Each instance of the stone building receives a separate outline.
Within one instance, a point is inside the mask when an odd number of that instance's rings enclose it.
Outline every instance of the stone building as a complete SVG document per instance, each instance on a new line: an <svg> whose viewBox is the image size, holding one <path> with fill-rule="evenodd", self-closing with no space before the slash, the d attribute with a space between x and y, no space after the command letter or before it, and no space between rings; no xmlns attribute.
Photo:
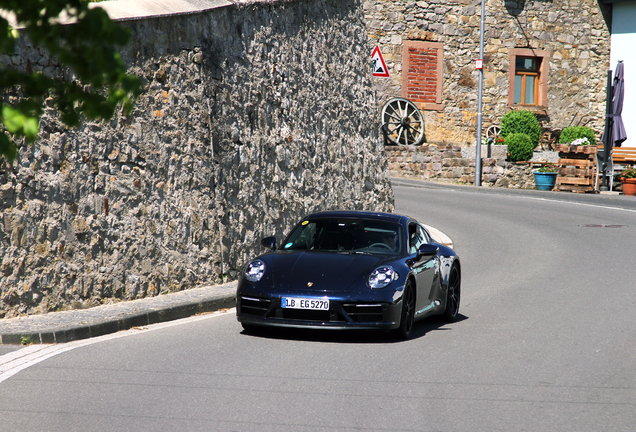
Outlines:
<svg viewBox="0 0 636 432"><path fill-rule="evenodd" d="M606 87L606 72L610 66L610 12L606 3L595 0L486 0L483 97L483 128L499 124L503 115L512 109L528 109L533 111L545 127L559 130L571 124L591 126L600 136L604 123ZM378 110L392 97L407 97L423 109L426 141L467 146L475 145L479 73L474 66L479 54L481 1L477 0L429 0L423 1L401 0L367 0L363 5L371 42L379 46L389 69L390 78L375 78L378 95ZM417 70L409 66L419 58L425 58L429 64L427 76L417 76ZM432 83L425 92L416 92L424 81Z"/></svg>

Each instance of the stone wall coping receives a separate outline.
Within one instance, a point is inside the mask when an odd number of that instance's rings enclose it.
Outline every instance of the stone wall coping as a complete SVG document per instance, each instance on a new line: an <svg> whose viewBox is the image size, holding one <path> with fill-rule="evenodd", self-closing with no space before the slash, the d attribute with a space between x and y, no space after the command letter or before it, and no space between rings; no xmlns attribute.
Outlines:
<svg viewBox="0 0 636 432"><path fill-rule="evenodd" d="M203 12L208 10L230 6L239 2L234 2L226 0L137 0L132 2L129 0L113 0L97 3L91 3L89 7L99 7L104 9L113 20L131 20L174 15L184 15ZM253 0L249 2L254 3L258 1Z"/></svg>
<svg viewBox="0 0 636 432"><path fill-rule="evenodd" d="M174 15L185 15L199 13L209 10L231 6L237 4L275 3L276 0L166 0L111 0L95 3L90 3L89 8L102 8L107 12L110 18L117 21L153 18ZM0 11L0 15L9 21L10 24L13 28L20 29L25 27L16 22L13 14L5 11ZM64 18L62 15L61 22L66 23Z"/></svg>

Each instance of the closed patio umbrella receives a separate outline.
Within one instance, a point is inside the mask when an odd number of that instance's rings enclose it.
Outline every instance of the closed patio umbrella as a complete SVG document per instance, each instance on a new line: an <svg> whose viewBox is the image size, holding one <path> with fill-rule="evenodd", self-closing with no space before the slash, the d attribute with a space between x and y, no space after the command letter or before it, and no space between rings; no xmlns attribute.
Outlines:
<svg viewBox="0 0 636 432"><path fill-rule="evenodd" d="M604 145L601 171L603 172L603 182L600 191L607 191L607 169L613 147L615 146L620 147L622 143L627 138L622 116L624 93L624 66L622 61L618 61L613 83L611 79L611 71L608 71L607 82L606 115L605 128L602 136L602 140Z"/></svg>
<svg viewBox="0 0 636 432"><path fill-rule="evenodd" d="M613 93L612 102L613 106L612 125L612 139L610 145L610 150L615 146L620 147L623 141L627 140L626 132L622 118L623 103L624 95L624 65L622 61L619 61L616 68L613 83Z"/></svg>

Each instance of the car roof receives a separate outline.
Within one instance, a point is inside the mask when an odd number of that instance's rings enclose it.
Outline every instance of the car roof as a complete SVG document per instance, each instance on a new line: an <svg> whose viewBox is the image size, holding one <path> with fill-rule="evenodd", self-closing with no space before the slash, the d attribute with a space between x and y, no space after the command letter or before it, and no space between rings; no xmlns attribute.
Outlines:
<svg viewBox="0 0 636 432"><path fill-rule="evenodd" d="M339 210L335 211L326 211L314 213L307 216L303 219L326 218L355 218L379 220L404 224L407 220L411 220L412 218L403 215L381 212L359 211L352 211Z"/></svg>

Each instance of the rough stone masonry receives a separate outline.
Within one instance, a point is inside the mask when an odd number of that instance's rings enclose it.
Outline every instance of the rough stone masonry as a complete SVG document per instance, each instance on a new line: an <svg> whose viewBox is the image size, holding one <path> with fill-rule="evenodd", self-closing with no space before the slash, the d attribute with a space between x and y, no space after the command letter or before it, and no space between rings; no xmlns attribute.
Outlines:
<svg viewBox="0 0 636 432"><path fill-rule="evenodd" d="M268 235L282 236L301 216L317 210L342 208L390 211L394 209L385 153L378 132L377 106L370 69L370 49L359 0L312 0L229 4L195 13L121 21L132 30L132 43L122 52L131 72L143 77L145 91L130 116L117 115L109 124L86 123L76 129L66 129L48 109L41 123L41 137L35 145L23 147L15 165L0 164L0 318L80 307L161 294L234 278L247 259L260 251L259 238ZM3 66L34 69L57 77L66 74L53 59L22 41L16 56L0 58Z"/></svg>
<svg viewBox="0 0 636 432"><path fill-rule="evenodd" d="M488 0L486 4L484 52L483 117L484 130L491 125L499 125L504 114L511 109L527 109L532 107L510 104L510 89L511 49L522 48L547 51L548 72L546 77L547 99L544 106L535 106L534 110L544 125L552 129L561 129L569 125L585 124L601 134L604 122L606 90L606 74L610 66L610 27L607 2L594 0L571 0L563 1L541 0ZM417 41L436 43L443 47L443 83L441 105L424 111L426 140L430 143L459 145L465 147L475 145L475 140L479 74L474 64L479 55L481 0L365 0L363 6L371 40L379 45L391 74L391 78L375 77L380 107L390 99L401 95L404 46Z"/></svg>

